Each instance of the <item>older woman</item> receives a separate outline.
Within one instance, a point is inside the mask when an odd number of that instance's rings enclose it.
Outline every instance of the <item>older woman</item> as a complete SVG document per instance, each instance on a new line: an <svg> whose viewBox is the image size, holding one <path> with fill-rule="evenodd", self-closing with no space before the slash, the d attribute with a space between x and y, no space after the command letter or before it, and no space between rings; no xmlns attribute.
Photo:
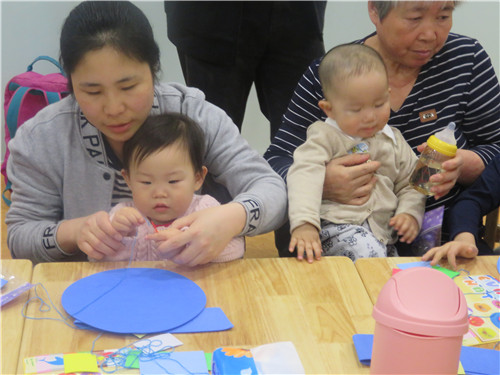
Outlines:
<svg viewBox="0 0 500 375"><path fill-rule="evenodd" d="M444 204L447 209L462 188L472 183L480 174L491 159L500 152L500 91L499 84L489 57L477 40L450 32L455 1L368 1L368 9L370 18L377 32L354 42L368 45L380 53L387 67L391 92L391 114L388 124L399 129L414 151L422 151L422 145L430 135L444 128L452 120L458 125L455 133L459 150L456 157L443 164L444 171L432 177L434 196L427 200L427 210ZM293 159L293 151L305 141L307 127L318 119L326 119L317 102L324 98L318 76L319 60L315 60L308 68L299 82L283 120L281 127L265 155L272 167L285 179ZM331 161L327 167L323 197L334 201L358 205L366 202L376 181L375 173L380 165L377 161L365 163L369 156L360 154L345 156ZM281 256L288 256L286 227L276 233L276 244ZM443 225L443 240L447 240L446 215Z"/></svg>

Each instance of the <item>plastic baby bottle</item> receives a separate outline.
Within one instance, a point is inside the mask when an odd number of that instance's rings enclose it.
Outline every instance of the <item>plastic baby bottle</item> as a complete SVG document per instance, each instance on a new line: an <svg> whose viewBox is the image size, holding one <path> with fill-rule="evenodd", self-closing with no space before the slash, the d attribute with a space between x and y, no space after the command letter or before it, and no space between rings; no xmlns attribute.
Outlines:
<svg viewBox="0 0 500 375"><path fill-rule="evenodd" d="M456 140L454 134L455 126L456 126L454 122L450 122L446 128L429 137L427 141L427 145L421 154L416 166L410 178L410 184L413 188L422 193L429 196L435 195L429 190L433 185L429 180L430 176L442 172L442 163L454 157L457 151Z"/></svg>

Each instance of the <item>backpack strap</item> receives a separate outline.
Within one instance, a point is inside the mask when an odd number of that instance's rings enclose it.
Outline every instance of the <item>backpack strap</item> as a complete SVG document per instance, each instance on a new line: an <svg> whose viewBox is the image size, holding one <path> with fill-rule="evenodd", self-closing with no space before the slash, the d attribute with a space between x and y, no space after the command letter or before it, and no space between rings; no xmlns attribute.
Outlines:
<svg viewBox="0 0 500 375"><path fill-rule="evenodd" d="M11 201L8 197L7 199L6 193L11 190L11 182L9 181L6 182L6 186L5 188L2 192L2 198L5 203L10 207L11 203Z"/></svg>
<svg viewBox="0 0 500 375"><path fill-rule="evenodd" d="M10 136L10 138L13 138L17 130L18 124L19 110L24 100L30 91L38 91L43 92L46 100L47 104L51 104L59 101L62 97L60 93L54 92L47 92L40 90L35 89L28 87L19 87L15 92L12 98L7 111L6 117L6 121Z"/></svg>
<svg viewBox="0 0 500 375"><path fill-rule="evenodd" d="M51 63L57 67L62 75L65 76L64 70L62 68L58 61L53 58L49 56L41 55L42 56L38 56L27 68L27 71L32 71L33 69L33 65L38 61L42 60L51 62Z"/></svg>

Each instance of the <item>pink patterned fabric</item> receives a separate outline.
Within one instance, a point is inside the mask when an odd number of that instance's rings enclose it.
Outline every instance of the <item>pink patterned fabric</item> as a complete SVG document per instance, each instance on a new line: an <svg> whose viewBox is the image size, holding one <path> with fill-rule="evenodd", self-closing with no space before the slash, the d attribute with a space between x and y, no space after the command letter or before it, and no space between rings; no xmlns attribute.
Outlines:
<svg viewBox="0 0 500 375"><path fill-rule="evenodd" d="M137 228L137 233L135 237L125 237L122 242L127 246L127 251L123 252L111 257L106 257L104 261L112 261L129 260L131 256L131 251L133 251L133 261L150 261L166 259L161 253L157 251L154 241L150 241L145 238L147 234L151 234L155 232L154 228L148 220L147 222ZM225 248L212 262L225 262L237 259L243 257L245 249L245 243L243 237L234 237ZM194 212L211 207L219 206L220 204L217 200L209 195L194 195L193 199L187 211L181 216L186 216ZM120 208L127 207L134 207L133 201L128 201L117 204L110 212L110 220ZM161 226L157 228L161 231Z"/></svg>

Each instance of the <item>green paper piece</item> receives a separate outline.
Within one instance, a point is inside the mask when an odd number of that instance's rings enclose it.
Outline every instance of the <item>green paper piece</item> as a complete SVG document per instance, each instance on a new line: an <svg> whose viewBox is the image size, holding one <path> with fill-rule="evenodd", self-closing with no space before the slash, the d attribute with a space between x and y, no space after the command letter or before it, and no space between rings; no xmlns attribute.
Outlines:
<svg viewBox="0 0 500 375"><path fill-rule="evenodd" d="M461 273L439 266L440 265L436 265L431 267L437 270L442 272L447 275L452 279L460 274Z"/></svg>
<svg viewBox="0 0 500 375"><path fill-rule="evenodd" d="M205 355L205 357L207 365L207 369L210 371L212 371L212 354L211 352L209 353L204 353Z"/></svg>
<svg viewBox="0 0 500 375"><path fill-rule="evenodd" d="M37 362L35 357L24 358L24 370L25 374L32 374L37 373L36 362Z"/></svg>
<svg viewBox="0 0 500 375"><path fill-rule="evenodd" d="M128 354L126 358L126 361L124 367L127 368L139 369L140 368L139 363L139 357L141 352L138 350L131 350Z"/></svg>

